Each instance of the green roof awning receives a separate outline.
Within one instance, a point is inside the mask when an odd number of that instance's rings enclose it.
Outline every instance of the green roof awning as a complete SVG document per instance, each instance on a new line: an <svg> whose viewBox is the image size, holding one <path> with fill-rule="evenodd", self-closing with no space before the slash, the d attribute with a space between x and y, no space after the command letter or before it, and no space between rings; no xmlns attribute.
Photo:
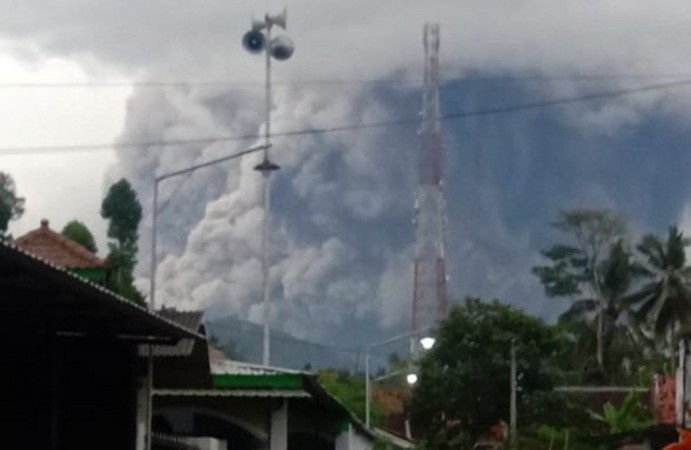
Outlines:
<svg viewBox="0 0 691 450"><path fill-rule="evenodd" d="M286 389L303 390L303 376L300 374L286 374L264 375L230 374L216 374L212 375L213 387L221 389Z"/></svg>

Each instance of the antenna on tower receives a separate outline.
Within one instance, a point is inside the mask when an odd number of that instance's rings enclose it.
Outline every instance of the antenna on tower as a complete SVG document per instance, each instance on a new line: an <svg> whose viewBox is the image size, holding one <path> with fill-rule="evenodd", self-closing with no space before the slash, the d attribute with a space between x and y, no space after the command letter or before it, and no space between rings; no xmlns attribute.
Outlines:
<svg viewBox="0 0 691 450"><path fill-rule="evenodd" d="M440 38L440 24L424 24L423 41L425 54L422 117L419 133L421 141L417 161L418 178L415 202L415 245L414 284L412 304L412 332L416 333L434 325L445 318L447 313L447 279L445 250L446 240L446 207L443 177L445 153L441 133L439 85L440 86L439 56Z"/></svg>

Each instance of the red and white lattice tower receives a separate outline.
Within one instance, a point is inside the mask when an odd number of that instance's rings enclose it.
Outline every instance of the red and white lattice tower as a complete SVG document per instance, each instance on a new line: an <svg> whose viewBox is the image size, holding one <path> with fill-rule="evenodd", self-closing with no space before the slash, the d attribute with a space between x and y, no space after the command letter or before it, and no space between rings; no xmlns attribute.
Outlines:
<svg viewBox="0 0 691 450"><path fill-rule="evenodd" d="M441 133L439 87L440 83L439 62L440 28L439 24L424 24L424 41L425 57L422 120L419 132L421 139L421 144L418 157L418 182L415 203L415 240L414 285L412 307L412 329L414 333L432 326L445 317L447 312L447 277L445 255L446 223L446 210L443 175L444 169L444 149Z"/></svg>

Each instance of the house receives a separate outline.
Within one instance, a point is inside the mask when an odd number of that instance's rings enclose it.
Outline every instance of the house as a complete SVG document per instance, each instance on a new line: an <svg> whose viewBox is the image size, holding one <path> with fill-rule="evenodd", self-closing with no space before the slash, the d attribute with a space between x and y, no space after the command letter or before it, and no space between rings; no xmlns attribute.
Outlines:
<svg viewBox="0 0 691 450"><path fill-rule="evenodd" d="M134 450L138 436L145 430L142 412L143 387L147 376L146 366L138 351L140 344L175 345L182 339L197 339L199 335L185 327L114 294L88 279L76 274L65 265L59 266L10 243L0 242L0 351L4 362L0 377L0 448ZM43 242L56 242L50 238ZM42 235L52 236L43 230Z"/></svg>
<svg viewBox="0 0 691 450"><path fill-rule="evenodd" d="M210 350L203 339L182 340L176 347L154 349L154 408L153 413L154 449L161 450L176 448L228 448L232 445L233 450L269 449L274 450L366 450L371 448L375 436L346 407L324 390L314 374L227 360L215 350ZM161 310L162 315L197 328L198 334L205 333L199 313L168 310Z"/></svg>
<svg viewBox="0 0 691 450"><path fill-rule="evenodd" d="M110 265L107 261L103 260L86 248L59 233L52 230L47 219L42 219L39 228L35 229L16 239L14 243L18 248L43 260L59 268L67 270L91 281L101 284L105 282Z"/></svg>
<svg viewBox="0 0 691 450"><path fill-rule="evenodd" d="M368 450L375 436L319 384L315 375L230 361L208 347L201 312L182 312L168 308L154 313L101 287L92 270L107 270L95 257L53 231L46 222L14 243L0 243L0 334L0 351L7 365L0 375L0 444L7 448L24 448L132 450L142 448L147 424L148 349L153 355L152 449L214 449L327 450Z"/></svg>

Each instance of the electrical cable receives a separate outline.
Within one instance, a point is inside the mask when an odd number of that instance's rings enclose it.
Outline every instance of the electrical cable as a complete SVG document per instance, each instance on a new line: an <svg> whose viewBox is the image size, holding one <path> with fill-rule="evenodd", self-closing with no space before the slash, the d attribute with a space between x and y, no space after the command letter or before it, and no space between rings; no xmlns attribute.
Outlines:
<svg viewBox="0 0 691 450"><path fill-rule="evenodd" d="M0 82L0 89L36 89L73 88L78 89L101 88L157 88L180 87L210 88L223 87L242 87L263 88L263 82L248 80L240 80L176 81L147 81L81 82L39 82L35 83L17 82ZM616 73L604 74L581 74L557 76L547 75L512 76L508 75L479 75L457 76L446 78L442 77L442 85L463 82L586 82L590 81L597 82L607 80L634 80L671 79L690 78L691 74L687 73L666 73L630 74ZM277 80L272 83L278 85L298 86L317 85L388 85L423 84L423 78L390 78L388 79L315 79L293 80Z"/></svg>
<svg viewBox="0 0 691 450"><path fill-rule="evenodd" d="M691 78L677 81L640 86L640 87L600 92L591 94L558 98L512 105L493 107L471 111L443 114L438 119L442 121L454 121L468 118L507 114L537 109L560 106L627 96L641 93L687 87L691 84ZM245 141L261 138L258 133L244 135L212 137L183 140L155 141L145 142L123 142L107 144L66 145L60 146L0 147L0 156L70 152L148 147L163 147ZM294 130L272 133L272 138L283 138L372 129L394 127L424 123L425 119L417 118L410 118L390 121L384 121L317 128ZM432 121L437 119L433 118L428 120Z"/></svg>

